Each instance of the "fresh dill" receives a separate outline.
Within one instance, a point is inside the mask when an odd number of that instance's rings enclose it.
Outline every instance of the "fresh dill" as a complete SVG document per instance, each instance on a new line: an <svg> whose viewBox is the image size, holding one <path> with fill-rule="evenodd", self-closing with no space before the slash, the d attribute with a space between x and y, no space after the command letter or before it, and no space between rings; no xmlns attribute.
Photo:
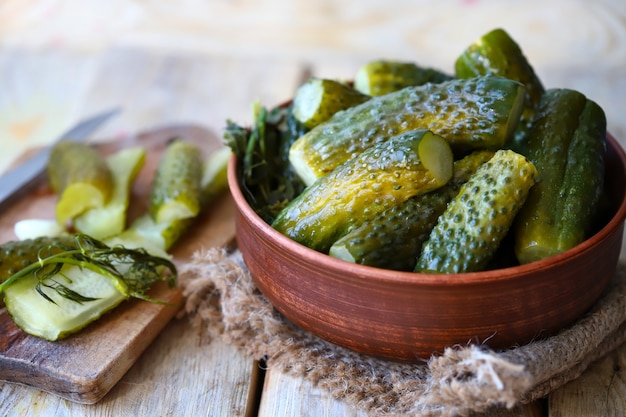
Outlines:
<svg viewBox="0 0 626 417"><path fill-rule="evenodd" d="M11 285L22 278L33 276L37 279L35 290L48 301L56 304L43 289L53 290L61 297L82 304L96 299L79 294L67 286L72 280L63 273L64 266L72 266L92 271L110 280L117 290L127 298L133 297L153 302L162 303L161 301L150 298L146 293L156 281L167 281L170 287L175 287L177 280L177 271L175 265L167 259L151 255L144 248L132 249L117 245L110 247L98 240L83 234L76 234L71 241L66 238L60 239L50 239L49 243L37 249L37 260L6 279L0 286L0 294Z"/></svg>

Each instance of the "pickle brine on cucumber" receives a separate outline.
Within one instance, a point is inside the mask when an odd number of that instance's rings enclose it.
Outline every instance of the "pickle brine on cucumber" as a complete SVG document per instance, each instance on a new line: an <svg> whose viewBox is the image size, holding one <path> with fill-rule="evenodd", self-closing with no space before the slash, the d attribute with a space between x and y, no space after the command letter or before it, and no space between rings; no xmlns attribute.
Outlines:
<svg viewBox="0 0 626 417"><path fill-rule="evenodd" d="M470 78L488 75L500 76L521 82L525 87L524 108L520 116L521 119L511 146L522 151L527 138L528 130L545 89L542 83L519 46L504 29L495 29L484 35L470 45L466 49L457 59L455 63L455 70L457 78Z"/></svg>
<svg viewBox="0 0 626 417"><path fill-rule="evenodd" d="M440 217L424 246L415 267L415 272L436 273L458 273L478 271L484 268L491 259L509 230L517 213L525 202L529 191L536 184L537 170L525 157L510 150L498 150L491 159L480 167L468 180Z"/></svg>
<svg viewBox="0 0 626 417"><path fill-rule="evenodd" d="M201 211L201 184L203 172L202 162L199 151L196 146L181 139L177 139L169 144L160 160L151 189L149 212L156 223L168 223L178 220L195 217Z"/></svg>
<svg viewBox="0 0 626 417"><path fill-rule="evenodd" d="M289 154L291 165L306 185L327 174L342 163L374 145L408 130L427 129L446 139L455 152L486 148L495 150L505 146L516 128L523 105L525 88L521 83L504 78L487 76L461 80L452 80L440 83L406 88L395 92L376 97L338 113L297 139L291 147Z"/></svg>
<svg viewBox="0 0 626 417"><path fill-rule="evenodd" d="M582 93L568 89L550 89L545 93L530 132L528 146L528 157L535 165L539 173L540 181L530 194L527 203L521 211L516 222L515 251L520 263L527 263L558 254L577 245L587 238L598 212L604 181L604 157L606 150L606 119L603 110L594 102L586 98Z"/></svg>
<svg viewBox="0 0 626 417"><path fill-rule="evenodd" d="M413 86L422 85L428 83L438 83L450 80L454 77L432 68L421 67L412 62L408 62L385 60L375 60L362 65L357 71L354 81L354 88L364 94L371 96L378 96L393 92L409 86Z"/></svg>
<svg viewBox="0 0 626 417"><path fill-rule="evenodd" d="M113 176L104 158L92 147L83 143L68 141L61 141L52 147L47 166L47 174L52 190L59 196L56 205L56 218L59 223L63 224L91 208L104 206L112 196L114 188L114 181Z"/></svg>
<svg viewBox="0 0 626 417"><path fill-rule="evenodd" d="M417 255L446 206L458 193L460 188L479 167L493 157L494 151L475 151L454 163L454 170L452 178L447 184L436 190L410 198L399 205L391 207L368 221L363 222L333 244L328 255L351 262L388 269L410 271L414 268Z"/></svg>
<svg viewBox="0 0 626 417"><path fill-rule="evenodd" d="M278 231L304 245L321 252L326 252L335 241L357 224L373 217L378 213L402 202L410 197L437 189L444 185L450 180L453 170L453 159L450 147L444 139L427 130L415 130L405 132L366 150L354 159L347 161L328 175L320 179L306 189L279 213L272 225Z"/></svg>

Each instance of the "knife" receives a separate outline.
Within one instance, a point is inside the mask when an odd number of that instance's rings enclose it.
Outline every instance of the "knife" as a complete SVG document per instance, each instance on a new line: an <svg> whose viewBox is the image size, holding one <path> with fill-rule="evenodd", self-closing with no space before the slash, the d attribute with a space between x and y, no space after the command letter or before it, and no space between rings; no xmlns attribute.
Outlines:
<svg viewBox="0 0 626 417"><path fill-rule="evenodd" d="M44 172L51 149L53 145L49 145L39 151L25 162L13 169L0 176L0 205L17 191L25 187L38 176ZM84 141L100 126L106 121L119 112L120 108L116 108L100 113L82 121L60 136L53 144L61 140L80 141Z"/></svg>

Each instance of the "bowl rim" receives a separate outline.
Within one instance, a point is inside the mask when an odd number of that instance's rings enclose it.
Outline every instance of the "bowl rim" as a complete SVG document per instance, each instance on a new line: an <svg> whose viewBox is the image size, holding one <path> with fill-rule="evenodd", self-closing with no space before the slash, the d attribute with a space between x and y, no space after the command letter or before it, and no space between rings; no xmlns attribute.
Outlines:
<svg viewBox="0 0 626 417"><path fill-rule="evenodd" d="M551 270L560 266L568 261L571 257L588 252L605 240L626 218L626 193L612 218L599 230L593 235L573 248L548 258L526 264L491 270L450 274L433 274L391 270L348 262L311 249L293 240L274 229L257 214L248 203L240 188L236 169L237 161L235 154L231 154L228 166L228 181L230 190L238 210L255 227L275 241L281 248L297 253L307 262L318 264L322 261L330 270L348 272L358 275L362 279L372 280L367 282L420 285L429 286L453 286L483 284L504 281L530 275L534 272ZM606 137L607 144L614 152L621 166L626 180L626 153L619 143L608 131Z"/></svg>

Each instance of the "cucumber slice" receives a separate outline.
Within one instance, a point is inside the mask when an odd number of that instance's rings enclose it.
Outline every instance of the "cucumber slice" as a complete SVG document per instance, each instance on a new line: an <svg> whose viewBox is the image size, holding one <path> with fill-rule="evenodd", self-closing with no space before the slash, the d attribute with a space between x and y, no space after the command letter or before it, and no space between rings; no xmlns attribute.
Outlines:
<svg viewBox="0 0 626 417"><path fill-rule="evenodd" d="M193 222L195 217L184 218L167 221L157 222L148 214L144 214L136 219L130 227L117 237L133 247L142 247L156 256L167 257L167 252L186 231ZM211 154L204 164L202 178L200 182L201 193L199 199L203 209L212 203L221 193L227 189L227 166L232 150L228 147L224 147ZM109 239L112 244L118 239Z"/></svg>
<svg viewBox="0 0 626 417"><path fill-rule="evenodd" d="M2 267L9 270L19 263L19 269L0 284L0 289L7 310L18 327L31 335L52 341L58 340L80 330L130 297L153 301L146 293L154 282L165 280L173 287L176 283L176 267L170 260L149 254L144 250L130 249L132 242L118 241L119 245L109 245L85 235L76 235L26 241L10 242L2 246L2 252L6 252L7 264ZM21 261L26 258L31 261L24 267Z"/></svg>
<svg viewBox="0 0 626 417"><path fill-rule="evenodd" d="M435 180L437 185L441 186L447 183L451 179L453 172L453 167L454 157L451 149L447 141L440 136L433 134L425 134L419 143L418 148L418 154L422 164L429 172Z"/></svg>
<svg viewBox="0 0 626 417"><path fill-rule="evenodd" d="M168 256L167 251L186 230L193 220L193 218L183 219L159 223L155 222L150 215L144 214L136 219L131 226L119 235L108 239L106 243L113 244L119 241L123 242L133 248L143 248L153 255L163 257Z"/></svg>
<svg viewBox="0 0 626 417"><path fill-rule="evenodd" d="M228 162L233 151L228 147L223 147L211 154L204 165L202 178L200 186L202 194L201 198L203 206L209 204L220 194L228 188L227 173Z"/></svg>
<svg viewBox="0 0 626 417"><path fill-rule="evenodd" d="M104 159L100 156L96 150L86 144L68 141L61 141L54 146L49 157L47 168L47 173L52 189L59 197L56 206L56 215L58 223L63 224L89 209L93 207L101 207L110 200L114 186L112 174Z"/></svg>
<svg viewBox="0 0 626 417"><path fill-rule="evenodd" d="M103 239L122 232L126 226L126 215L129 203L131 186L144 163L146 155L145 149L139 147L122 150L106 159L107 164L112 173L114 180L114 189L110 201L104 206L91 209L74 219L74 226L76 230L97 239Z"/></svg>
<svg viewBox="0 0 626 417"><path fill-rule="evenodd" d="M8 312L18 327L30 334L51 341L55 341L80 330L106 313L121 303L126 297L115 288L111 281L96 273L73 266L63 269L63 274L69 281L60 277L56 278L69 288L86 297L94 298L94 300L80 303L63 298L54 291L49 290L44 292L55 302L53 303L41 296L35 289L37 279L33 275L17 281L4 290L4 301Z"/></svg>

